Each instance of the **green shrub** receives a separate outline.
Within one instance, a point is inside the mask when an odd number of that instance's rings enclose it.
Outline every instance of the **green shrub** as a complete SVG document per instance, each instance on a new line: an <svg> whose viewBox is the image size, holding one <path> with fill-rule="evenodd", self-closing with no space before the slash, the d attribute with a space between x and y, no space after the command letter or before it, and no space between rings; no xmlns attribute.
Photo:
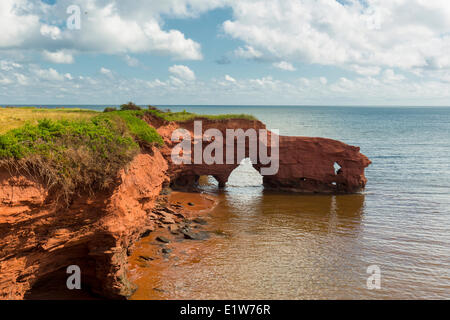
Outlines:
<svg viewBox="0 0 450 320"><path fill-rule="evenodd" d="M141 144L148 145L155 145L162 146L164 143L162 138L153 127L149 126L142 118L144 111L134 111L129 110L125 111L119 111L111 112L96 118L101 119L105 117L110 118L119 118L123 120L132 136Z"/></svg>
<svg viewBox="0 0 450 320"><path fill-rule="evenodd" d="M111 112L116 111L118 110L114 107L106 107L103 112L105 112L106 113L107 112Z"/></svg>
<svg viewBox="0 0 450 320"><path fill-rule="evenodd" d="M130 102L126 104L122 104L119 109L123 111L130 110L134 111L141 110L141 107L140 107L136 105L132 102Z"/></svg>

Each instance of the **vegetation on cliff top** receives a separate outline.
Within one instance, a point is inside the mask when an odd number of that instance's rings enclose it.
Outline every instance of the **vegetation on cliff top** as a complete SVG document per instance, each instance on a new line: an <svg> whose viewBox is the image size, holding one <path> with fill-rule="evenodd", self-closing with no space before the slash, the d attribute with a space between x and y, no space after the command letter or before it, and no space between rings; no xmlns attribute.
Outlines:
<svg viewBox="0 0 450 320"><path fill-rule="evenodd" d="M233 114L211 115L207 115L192 113L184 111L180 112L162 111L158 109L154 108L150 108L143 112L148 113L158 117L167 121L171 121L182 122L191 121L197 119L220 120L241 119L252 120L256 120L256 118L250 115L244 114Z"/></svg>
<svg viewBox="0 0 450 320"><path fill-rule="evenodd" d="M24 170L36 178L43 180L46 185L59 196L63 196L68 203L76 193L108 188L116 178L118 171L131 161L141 148L151 146L163 146L163 139L154 128L149 125L142 119L147 113L168 121L189 121L199 118L216 120L233 119L255 119L246 115L232 115L206 116L185 112L165 112L151 106L146 111L129 102L118 110L108 107L103 113L90 110L74 109L6 108L0 108L0 166L15 170Z"/></svg>
<svg viewBox="0 0 450 320"><path fill-rule="evenodd" d="M0 134L4 134L10 130L16 128L23 126L27 121L31 124L37 125L38 121L42 119L61 120L86 120L98 115L98 112L91 110L61 108L59 109L45 109L29 107L21 107L19 108L0 108Z"/></svg>
<svg viewBox="0 0 450 320"><path fill-rule="evenodd" d="M3 134L12 129L22 127L26 122L37 125L39 120L43 119L60 120L88 120L99 115L101 113L94 110L70 108L60 108L50 109L31 107L0 107L0 134ZM147 109L143 109L131 102L120 106L120 112L129 111L134 111L134 115L141 118L147 113L155 116L167 121L185 122L197 119L221 120L238 119L256 120L256 118L250 115L244 114L203 115L184 111L178 112L164 111L151 106ZM104 113L119 111L116 107L106 107Z"/></svg>
<svg viewBox="0 0 450 320"><path fill-rule="evenodd" d="M84 118L72 117L73 110L65 114L66 118L48 118L34 119L17 128L8 131L0 136L0 166L15 170L24 170L36 178L42 179L48 188L69 201L75 193L108 188L116 177L118 171L131 161L134 156L138 153L141 147L152 145L162 145L163 141L160 135L144 121L135 115L133 111L125 111L105 113L96 112ZM54 110L50 115L56 115Z"/></svg>

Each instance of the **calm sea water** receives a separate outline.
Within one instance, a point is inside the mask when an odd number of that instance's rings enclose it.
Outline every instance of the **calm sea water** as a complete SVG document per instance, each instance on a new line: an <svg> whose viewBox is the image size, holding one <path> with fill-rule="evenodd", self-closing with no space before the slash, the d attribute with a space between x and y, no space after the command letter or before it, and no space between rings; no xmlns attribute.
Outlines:
<svg viewBox="0 0 450 320"><path fill-rule="evenodd" d="M261 179L248 162L234 171L226 189L219 193L214 186L205 186L206 190L216 194L222 201L212 214L211 227L219 229L230 236L205 242L200 254L192 262L178 265L175 273L169 270L161 271L158 285L166 291L163 298L188 299L196 298L275 299L378 299L391 298L450 299L450 108L309 107L193 106L183 107L171 106L172 111L184 110L206 114L251 113L267 124L269 129L279 129L282 135L326 137L361 147L361 151L374 162L366 171L368 184L365 192L359 195L337 196L316 196L265 192L261 186ZM370 265L377 265L381 270L381 290L368 290L366 284L368 276L367 269Z"/></svg>
<svg viewBox="0 0 450 320"><path fill-rule="evenodd" d="M306 107L169 107L175 111L185 109L193 112L213 114L230 113L249 113L266 123L268 128L277 129L284 135L323 137L337 139L357 147L374 162L366 171L368 182L366 191L361 195L338 196L309 196L263 192L260 177L249 164L240 167L234 172L225 191L219 194L222 201L214 214L216 226L232 235L208 248L208 255L196 264L188 265L171 280L187 290L176 290L175 298L216 298L321 299L326 298L347 299L370 298L450 298L450 108ZM371 265L378 265L381 270L381 290L367 290L367 267Z"/></svg>

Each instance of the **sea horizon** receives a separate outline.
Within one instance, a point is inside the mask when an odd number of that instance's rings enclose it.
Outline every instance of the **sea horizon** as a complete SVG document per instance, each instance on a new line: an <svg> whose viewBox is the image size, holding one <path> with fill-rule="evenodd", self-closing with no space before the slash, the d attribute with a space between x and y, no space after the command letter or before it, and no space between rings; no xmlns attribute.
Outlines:
<svg viewBox="0 0 450 320"><path fill-rule="evenodd" d="M321 105L297 104L266 104L268 105L260 104L141 104L137 103L138 106L143 107L149 106L162 107L184 107L182 106L191 107L237 107L241 106L246 107L331 107L354 108L450 108L450 104L448 105L357 105L359 104L351 105L337 105L327 104ZM82 108L95 107L120 107L121 104L35 104L31 103L27 104L4 104L0 103L0 107L38 107L43 108L66 107L78 107Z"/></svg>

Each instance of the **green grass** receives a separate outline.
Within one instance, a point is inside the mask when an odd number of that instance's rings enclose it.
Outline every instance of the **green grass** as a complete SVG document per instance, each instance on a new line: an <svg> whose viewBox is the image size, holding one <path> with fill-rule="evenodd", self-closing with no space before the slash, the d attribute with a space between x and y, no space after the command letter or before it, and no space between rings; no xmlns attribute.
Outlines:
<svg viewBox="0 0 450 320"><path fill-rule="evenodd" d="M69 203L72 197L83 192L109 188L116 178L118 171L131 161L141 148L153 145L162 145L163 141L160 135L133 111L121 111L105 113L96 112L83 119L73 118L70 111L66 115L68 119L56 120L44 118L27 121L19 127L10 130L0 136L0 166L23 172L27 172L37 179L42 180L52 192L61 196ZM53 115L58 111L52 110L48 113ZM39 116L46 112L39 109ZM29 113L35 109L27 109Z"/></svg>
<svg viewBox="0 0 450 320"><path fill-rule="evenodd" d="M127 125L130 132L138 141L142 143L155 144L162 146L164 143L162 138L153 127L149 126L142 118L142 111L114 111L112 112L105 113L98 117L96 117L100 119L105 118L109 119L117 117L123 120Z"/></svg>
<svg viewBox="0 0 450 320"><path fill-rule="evenodd" d="M44 109L32 107L6 108L0 107L0 134L4 134L10 130L16 128L23 126L27 122L37 125L38 121L43 119L60 120L87 120L99 114L99 112L82 109L70 109L66 108L56 109Z"/></svg>
<svg viewBox="0 0 450 320"><path fill-rule="evenodd" d="M160 110L151 109L149 110L141 111L141 113L148 113L158 117L167 121L184 122L190 121L198 119L219 120L241 119L250 120L258 120L253 116L245 114L234 114L212 115L206 115L191 113L185 111L181 112L164 112Z"/></svg>

